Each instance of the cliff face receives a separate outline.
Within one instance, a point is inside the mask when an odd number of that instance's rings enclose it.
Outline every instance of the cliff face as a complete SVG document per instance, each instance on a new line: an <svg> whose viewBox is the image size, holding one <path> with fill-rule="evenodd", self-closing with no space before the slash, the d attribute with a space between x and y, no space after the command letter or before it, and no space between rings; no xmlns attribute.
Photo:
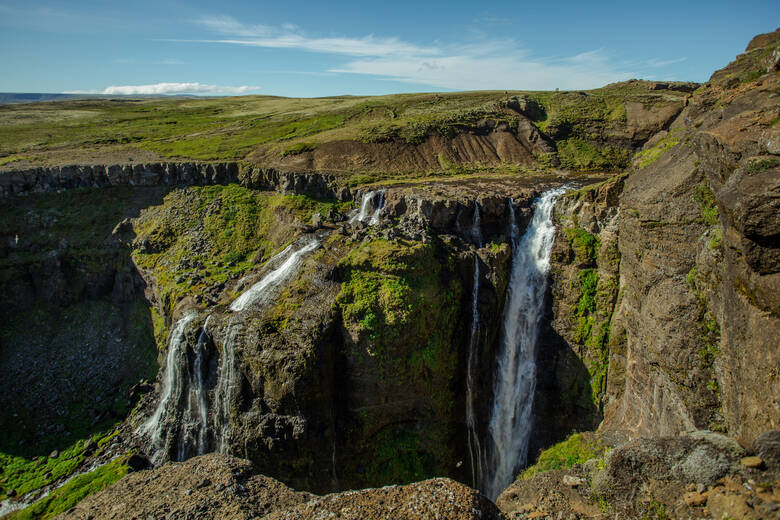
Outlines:
<svg viewBox="0 0 780 520"><path fill-rule="evenodd" d="M780 33L758 36L735 62L716 74L688 100L686 107L667 130L652 138L634 160L634 171L627 177L561 200L557 209L559 227L553 271L553 327L589 368L592 395L604 414L601 431L637 436L660 436L701 428L728 432L747 446L763 431L778 427L777 340L780 335L777 299L778 275L778 210L780 203L780 159L778 155L777 55ZM565 370L555 372L555 377L567 379ZM557 391L565 393L568 383L560 383Z"/></svg>
<svg viewBox="0 0 780 520"><path fill-rule="evenodd" d="M413 481L437 474L465 478L464 384L472 302L470 296L475 260L481 265L477 306L480 320L475 391L481 430L487 422L494 361L510 255L508 242L510 192L518 227L526 225L540 183L506 181L387 188L383 217L376 225L344 222L349 205L228 186L197 187L169 192L162 204L145 209L132 222L131 254L146 283L146 296L167 325L157 332L159 345L164 345L181 317L194 310L200 316L183 330L187 353L194 353L203 342L204 390L208 407L204 451L220 450L250 458L259 469L299 488L322 491ZM241 311L240 317L230 306L234 299L281 264L271 255L313 233L321 241L316 251L306 258L297 273L262 304ZM185 410L163 420L163 458L176 458L187 430ZM235 356L235 372L224 414L217 406L225 372L223 361ZM482 248L473 242L475 198L480 197ZM149 416L159 396L153 392L144 403L142 418Z"/></svg>
<svg viewBox="0 0 780 520"><path fill-rule="evenodd" d="M696 429L720 430L748 447L761 432L779 427L780 249L780 113L777 102L780 32L757 37L742 56L693 93L692 84L652 84L628 81L594 93L547 93L507 100L494 108L513 123L477 120L464 127L451 126L370 142L336 141L271 162L283 169L227 163L155 163L136 165L57 167L0 174L3 221L11 224L0 242L1 426L24 423L0 449L22 454L21 438L51 439L69 431L82 438L127 417L141 394L141 405L123 426L122 446L147 451L152 444L139 433L166 391L166 371L176 365L191 381L198 366L206 409L201 451L221 451L250 459L255 468L295 487L319 492L413 481L439 474L469 480L468 427L485 437L511 256L509 227L525 228L533 213L533 201L545 188L571 183L572 191L557 201L548 300L538 351L531 457L573 430L599 429L608 439L669 436ZM355 218L366 189L347 188L341 176L290 171L313 168L437 168L463 174L455 166L487 158L488 165L558 164L576 169L613 168L632 163L629 172L575 191L595 178L507 175L389 183L381 190L382 218L370 225ZM176 397L180 406L161 421L160 461L192 456L193 421L189 389ZM235 299L286 262L285 254L309 239L318 242L293 273L254 307L235 310ZM154 356L162 368L157 387L131 384L154 374ZM476 417L466 425L467 376ZM54 393L45 377L65 382ZM165 362L179 348L183 357ZM177 331L181 318L195 315Z"/></svg>

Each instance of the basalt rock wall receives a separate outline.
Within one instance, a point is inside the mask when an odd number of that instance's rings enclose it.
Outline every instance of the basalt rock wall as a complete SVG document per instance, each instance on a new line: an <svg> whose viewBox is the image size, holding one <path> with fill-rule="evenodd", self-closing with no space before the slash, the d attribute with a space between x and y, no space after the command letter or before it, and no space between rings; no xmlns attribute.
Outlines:
<svg viewBox="0 0 780 520"><path fill-rule="evenodd" d="M173 187L237 183L250 188L275 191L287 194L303 194L316 198L327 199L350 200L350 191L338 185L334 176L318 173L292 173L270 168L244 166L237 163L151 163L131 165L117 165L67 166L4 172L0 175L0 197L30 193L36 193L76 188L118 186L168 186Z"/></svg>

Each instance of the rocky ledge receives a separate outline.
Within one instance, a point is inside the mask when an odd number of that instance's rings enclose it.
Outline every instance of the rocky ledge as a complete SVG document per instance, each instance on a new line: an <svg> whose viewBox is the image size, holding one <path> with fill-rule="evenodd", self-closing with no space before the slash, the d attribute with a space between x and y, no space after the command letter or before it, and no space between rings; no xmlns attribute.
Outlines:
<svg viewBox="0 0 780 520"><path fill-rule="evenodd" d="M0 197L89 187L126 186L183 186L237 183L249 188L276 191L286 194L302 194L317 198L351 200L350 190L337 185L335 176L319 173L290 173L273 168L245 167L236 162L218 163L205 163L187 162L183 163L163 162L157 163L127 165L74 165L3 172L0 176Z"/></svg>
<svg viewBox="0 0 780 520"><path fill-rule="evenodd" d="M336 518L360 520L385 519L478 519L487 520L499 518L497 507L478 492L449 479L437 478L405 486L393 486L319 496L293 490L276 480L255 473L250 462L225 455L210 454L179 463L168 464L158 469L131 473L119 483L86 499L59 517L63 520L161 518L203 518L235 520L257 518L283 520L322 518Z"/></svg>

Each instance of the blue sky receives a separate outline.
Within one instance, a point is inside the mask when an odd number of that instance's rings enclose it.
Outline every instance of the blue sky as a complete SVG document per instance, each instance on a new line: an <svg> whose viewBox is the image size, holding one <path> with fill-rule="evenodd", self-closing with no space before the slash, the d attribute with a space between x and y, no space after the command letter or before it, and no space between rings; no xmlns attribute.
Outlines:
<svg viewBox="0 0 780 520"><path fill-rule="evenodd" d="M418 2L301 2L293 0L244 2L156 1L115 2L103 1L34 1L0 0L0 92L46 92L255 94L305 96L489 89L587 89L630 78L706 81L712 72L734 58L755 34L772 31L780 24L780 1L602 2L570 1Z"/></svg>

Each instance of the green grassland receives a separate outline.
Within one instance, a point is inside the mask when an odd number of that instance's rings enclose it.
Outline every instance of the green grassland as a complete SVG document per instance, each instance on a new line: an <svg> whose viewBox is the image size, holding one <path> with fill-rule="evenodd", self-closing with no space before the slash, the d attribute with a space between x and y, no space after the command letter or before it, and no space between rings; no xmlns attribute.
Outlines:
<svg viewBox="0 0 780 520"><path fill-rule="evenodd" d="M641 102L648 106L680 101L685 94L674 90L653 91L649 82L629 82L583 92L518 92L488 91L430 94L409 94L368 97L286 98L267 96L191 99L121 99L77 100L0 106L0 167L5 170L31 166L82 163L122 163L149 160L249 161L256 163L313 150L325 143L348 140L366 143L396 140L415 145L434 132L449 136L473 129L482 121L489 120L515 128L521 118L527 117L543 132L550 130L553 143L562 142L563 166L574 169L598 169L626 163L625 152L606 145L600 147L592 129L626 125L626 101Z"/></svg>

